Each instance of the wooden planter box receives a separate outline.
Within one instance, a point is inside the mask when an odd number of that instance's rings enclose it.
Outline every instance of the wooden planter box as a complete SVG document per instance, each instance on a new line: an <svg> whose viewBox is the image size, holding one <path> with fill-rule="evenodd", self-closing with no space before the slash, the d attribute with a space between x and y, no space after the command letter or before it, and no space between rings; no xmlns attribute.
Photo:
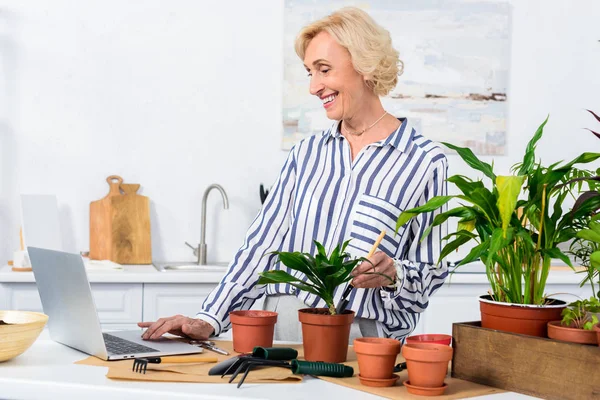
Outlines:
<svg viewBox="0 0 600 400"><path fill-rule="evenodd" d="M504 332L482 328L480 322L453 323L453 340L454 354L452 362L452 377L457 378L511 391L548 399L585 399L600 398L600 347L596 346L567 343L548 339Z"/></svg>

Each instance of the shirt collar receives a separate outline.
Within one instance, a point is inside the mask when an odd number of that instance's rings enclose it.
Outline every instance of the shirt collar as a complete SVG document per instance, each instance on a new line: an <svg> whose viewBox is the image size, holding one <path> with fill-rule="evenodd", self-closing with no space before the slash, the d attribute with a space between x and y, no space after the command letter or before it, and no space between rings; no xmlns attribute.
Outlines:
<svg viewBox="0 0 600 400"><path fill-rule="evenodd" d="M386 138L370 145L382 147L389 145L402 152L407 152L414 137L415 131L409 123L407 118L398 118L402 125ZM332 138L336 139L341 137L340 128L341 121L336 121L329 130L326 135L327 137L323 144L327 144Z"/></svg>

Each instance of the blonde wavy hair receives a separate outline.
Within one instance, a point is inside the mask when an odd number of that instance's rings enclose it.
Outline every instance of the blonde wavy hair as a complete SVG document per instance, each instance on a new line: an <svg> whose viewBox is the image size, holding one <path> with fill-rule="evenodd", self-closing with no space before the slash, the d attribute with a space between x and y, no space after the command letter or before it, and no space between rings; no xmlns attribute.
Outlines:
<svg viewBox="0 0 600 400"><path fill-rule="evenodd" d="M399 52L393 48L390 33L374 21L371 16L361 9L354 7L345 7L303 28L298 35L295 42L295 50L300 59L304 60L306 49L313 38L322 31L329 33L338 43L349 51L354 69L360 74L367 77L367 84L377 96L385 96L397 85L398 76L402 74L403 68L403 63L399 58Z"/></svg>

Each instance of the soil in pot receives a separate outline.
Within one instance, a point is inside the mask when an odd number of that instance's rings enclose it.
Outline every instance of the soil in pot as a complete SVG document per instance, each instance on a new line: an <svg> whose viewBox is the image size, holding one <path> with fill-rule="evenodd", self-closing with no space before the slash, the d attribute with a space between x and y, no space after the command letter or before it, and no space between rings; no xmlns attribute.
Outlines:
<svg viewBox="0 0 600 400"><path fill-rule="evenodd" d="M366 338L358 338L354 340L354 350L357 356L359 368L360 376L367 379L390 379L393 375L393 371L397 356L400 352L401 344L398 340L386 338L380 338L368 337Z"/></svg>
<svg viewBox="0 0 600 400"><path fill-rule="evenodd" d="M597 333L593 330L586 330L577 328L561 326L561 321L553 321L548 323L548 337L552 339L574 343L587 344L598 345Z"/></svg>
<svg viewBox="0 0 600 400"><path fill-rule="evenodd" d="M547 324L552 321L561 319L562 310L567 306L566 302L560 300L548 299L547 304L542 306L536 305L527 305L507 303L493 301L490 295L480 296L480 306L482 327L485 328L540 337L547 337Z"/></svg>
<svg viewBox="0 0 600 400"><path fill-rule="evenodd" d="M412 385L420 387L437 388L442 387L447 373L449 361L452 359L453 352L453 348L445 345L422 343L416 343L414 344L405 344L402 348L402 356L406 359L409 381Z"/></svg>
<svg viewBox="0 0 600 400"><path fill-rule="evenodd" d="M252 352L253 348L257 346L264 347L272 347L273 343L274 329L278 314L276 312L255 310L244 310L242 311L234 311L230 313L230 319L232 324L233 336L233 343L234 351L241 353Z"/></svg>
<svg viewBox="0 0 600 400"><path fill-rule="evenodd" d="M304 353L305 360L310 361L319 361L337 363L346 361L347 356L350 328L355 315L354 311L346 310L344 313L332 316L327 308L308 308L298 310L299 315L299 319L302 324L302 330Z"/></svg>

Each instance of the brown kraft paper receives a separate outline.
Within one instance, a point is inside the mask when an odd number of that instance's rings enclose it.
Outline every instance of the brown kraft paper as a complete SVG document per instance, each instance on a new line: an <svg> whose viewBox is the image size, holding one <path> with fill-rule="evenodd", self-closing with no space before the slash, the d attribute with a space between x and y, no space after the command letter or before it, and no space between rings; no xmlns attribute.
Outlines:
<svg viewBox="0 0 600 400"><path fill-rule="evenodd" d="M217 363L174 363L148 364L146 374L142 374L132 371L133 359L128 360L106 361L92 356L76 362L75 364L94 366L109 367L107 377L113 379L148 381L175 382L216 383L228 383L230 376L221 377L208 375L208 371ZM290 369L277 367L270 367L252 370L245 379L244 383L297 383L302 381L302 375L293 375ZM233 351L232 341L215 341L216 346L229 351L229 356L221 355L205 349L202 354L208 357L216 357L220 362L240 354ZM234 382L239 382L243 374L240 374ZM286 345L281 347L299 347Z"/></svg>
<svg viewBox="0 0 600 400"><path fill-rule="evenodd" d="M216 363L195 363L185 364L181 363L149 364L146 374L141 374L131 371L133 360L105 361L95 357L89 357L83 360L76 362L76 364L108 367L107 377L113 379L150 381L211 383L228 383L230 377L209 376L208 372ZM362 385L358 377L358 363L352 346L350 346L345 364L353 367L355 372L354 377L346 378L316 377L325 381L390 399L410 399L421 400L429 397L411 395L401 383L409 378L406 370L396 374L399 378L394 387L371 387ZM448 386L443 396L430 397L434 399L445 400L461 399L505 392L503 390L449 377L444 380ZM272 367L253 370L248 374L245 383L297 383L302 381L302 376L293 374L289 369L283 368ZM206 350L202 353L208 357L217 357L219 362L240 354L233 351L232 341L215 341L216 345L230 352L229 357ZM303 350L301 345L275 345L275 347L291 347L298 350L300 360L303 356ZM398 355L396 362L399 363L405 361L402 356ZM234 381L238 382L242 374Z"/></svg>

